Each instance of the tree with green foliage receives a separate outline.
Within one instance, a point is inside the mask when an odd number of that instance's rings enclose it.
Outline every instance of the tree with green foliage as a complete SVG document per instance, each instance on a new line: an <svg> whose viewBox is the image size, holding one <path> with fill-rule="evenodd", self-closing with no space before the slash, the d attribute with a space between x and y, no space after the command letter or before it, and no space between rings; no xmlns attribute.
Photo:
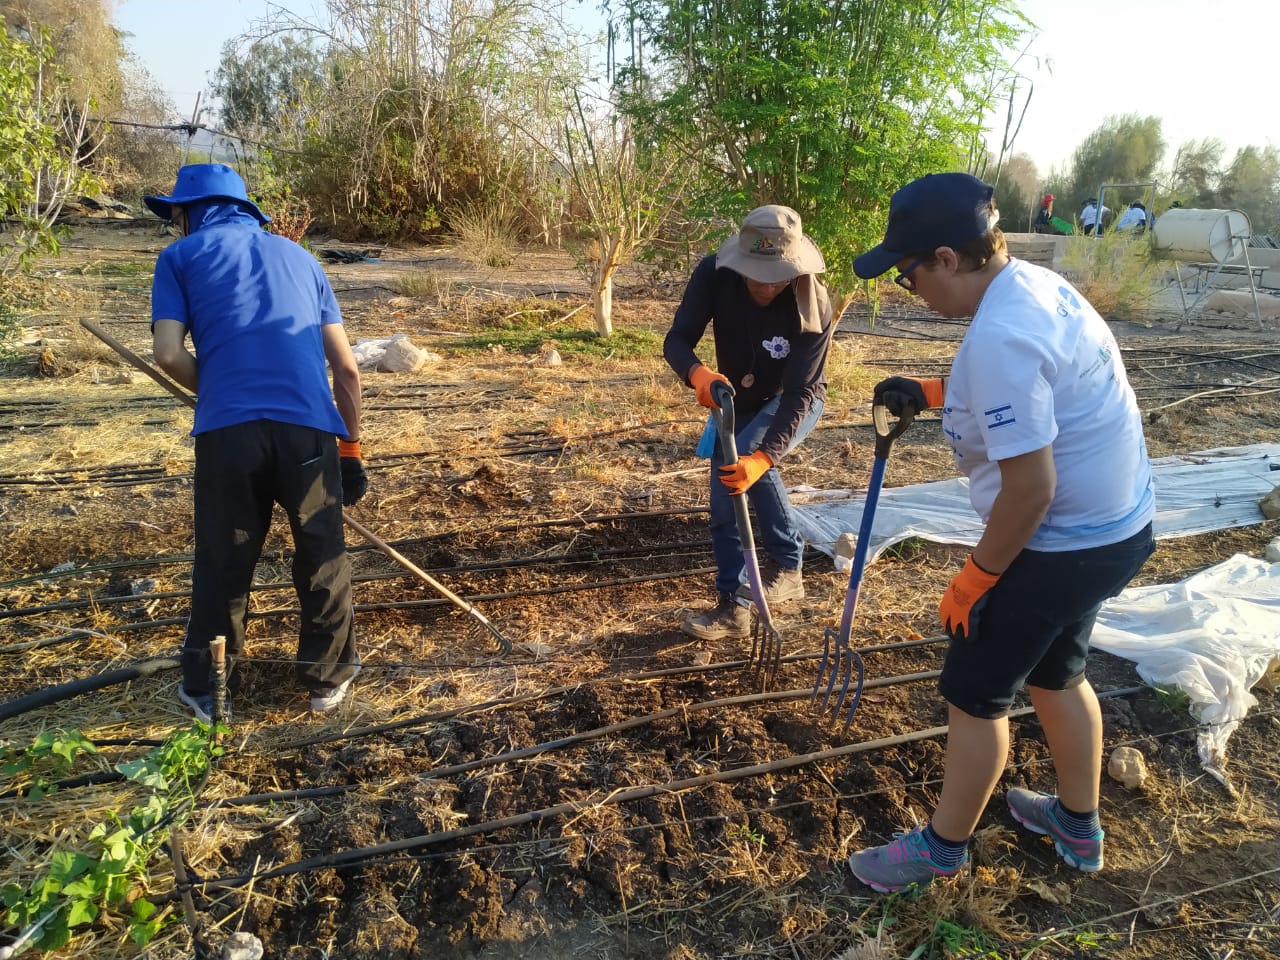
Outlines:
<svg viewBox="0 0 1280 960"><path fill-rule="evenodd" d="M1225 147L1221 140L1214 138L1184 142L1177 150L1168 179L1168 193L1170 201L1177 200L1186 208L1212 207L1216 202L1217 185L1222 175L1222 159Z"/></svg>
<svg viewBox="0 0 1280 960"><path fill-rule="evenodd" d="M261 39L244 44L231 39L224 43L211 91L221 104L220 113L222 125L229 132L255 140L274 137L279 125L296 116L309 91L322 86L325 80L324 54L305 38L284 34L269 40Z"/></svg>
<svg viewBox="0 0 1280 960"><path fill-rule="evenodd" d="M579 264L586 267L590 278L596 332L603 337L612 335L612 282L617 269L651 239L684 198L688 169L679 156L659 146L645 148L637 145L627 120L616 113L605 119L590 118L577 96L574 113L565 126L563 144L565 163L572 185L574 199L587 216L578 229L587 242L575 241L569 246Z"/></svg>
<svg viewBox="0 0 1280 960"><path fill-rule="evenodd" d="M725 230L751 207L772 202L795 207L826 257L829 286L846 304L854 287L851 258L881 237L889 196L900 185L924 173L960 169L994 97L990 79L1026 25L1013 0L975 0L961 5L941 0L883 0L874 4L829 3L824 0L740 0L734 3L707 3L702 0L623 0L615 21L631 41L616 78L624 109L642 139L677 144L701 182L691 212Z"/></svg>
<svg viewBox="0 0 1280 960"><path fill-rule="evenodd" d="M73 159L78 140L73 136L65 136L64 113L59 110L64 92L59 84L42 82L42 66L53 59L53 51L40 31L29 41L10 33L4 19L0 18L0 143L0 219L6 227L0 234L0 278L22 268L36 253L58 249L53 224L67 195L85 186L85 178Z"/></svg>
<svg viewBox="0 0 1280 960"><path fill-rule="evenodd" d="M1059 202L1064 219L1080 210L1084 200L1091 197L1096 198L1102 183L1134 183L1155 180L1165 149L1160 118L1154 116L1140 117L1134 114L1108 116L1074 151L1067 180L1068 186ZM1139 199L1135 190L1132 197L1127 194L1103 200L1114 212L1116 204L1127 199Z"/></svg>
<svg viewBox="0 0 1280 960"><path fill-rule="evenodd" d="M552 172L541 144L557 142L567 111L567 92L582 74L571 30L540 5L522 0L490 0L483 4L438 4L415 0L392 3L361 0L327 0L324 13L313 22L275 7L262 46L241 66L224 61L220 88L232 94L233 122L266 124L263 137L271 143L274 173L310 204L316 215L348 235L384 239L423 239L449 226L450 211L505 204L528 206L530 199L550 196L543 188Z"/></svg>
<svg viewBox="0 0 1280 960"><path fill-rule="evenodd" d="M1280 236L1280 149L1274 146L1260 147L1250 145L1239 150L1221 177L1218 192L1221 206L1244 211L1249 216L1253 233Z"/></svg>
<svg viewBox="0 0 1280 960"><path fill-rule="evenodd" d="M1043 195L1042 181L1036 164L1027 154L1015 153L1004 164L999 182L995 184L995 200L1001 215L1001 228L1007 232L1028 232L1034 219L1040 208L1040 202Z"/></svg>

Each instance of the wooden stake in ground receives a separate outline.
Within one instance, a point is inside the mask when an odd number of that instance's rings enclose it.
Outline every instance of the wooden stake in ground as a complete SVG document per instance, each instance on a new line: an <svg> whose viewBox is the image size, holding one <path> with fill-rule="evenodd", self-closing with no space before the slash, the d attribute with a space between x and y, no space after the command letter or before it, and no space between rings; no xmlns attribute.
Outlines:
<svg viewBox="0 0 1280 960"><path fill-rule="evenodd" d="M494 638L503 654L508 653L513 649L510 641L473 605L440 583L385 542L364 525L350 516L344 508L343 513L344 522L377 549L417 578L430 586L455 605L476 619ZM195 409L195 398L154 368L135 353L110 335L95 322L83 317L80 321L81 326L110 347L131 365L149 377L188 406Z"/></svg>

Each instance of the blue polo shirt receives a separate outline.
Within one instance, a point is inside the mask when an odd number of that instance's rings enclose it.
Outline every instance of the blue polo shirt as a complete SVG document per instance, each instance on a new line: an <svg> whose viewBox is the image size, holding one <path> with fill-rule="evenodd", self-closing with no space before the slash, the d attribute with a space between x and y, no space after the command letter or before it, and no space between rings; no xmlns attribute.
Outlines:
<svg viewBox="0 0 1280 960"><path fill-rule="evenodd" d="M184 323L192 339L200 379L192 435L255 420L266 419L309 427L342 436L348 432L334 402L323 345L322 325L342 323L341 314L328 279L314 257L295 242L262 230L256 218L233 202L212 202L191 210L194 231L160 251L152 287L152 321L167 319Z"/></svg>

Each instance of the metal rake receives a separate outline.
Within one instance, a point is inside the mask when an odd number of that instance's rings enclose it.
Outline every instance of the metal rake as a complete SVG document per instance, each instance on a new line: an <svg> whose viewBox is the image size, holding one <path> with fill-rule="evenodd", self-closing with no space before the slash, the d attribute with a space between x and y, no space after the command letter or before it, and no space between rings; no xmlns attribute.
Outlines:
<svg viewBox="0 0 1280 960"><path fill-rule="evenodd" d="M915 414L908 409L891 426L887 406L876 404L872 411L876 437L874 462L863 512L840 625L838 631L828 627L824 632L824 647L810 701L814 705L826 678L826 689L820 705L815 708L820 720L826 717L829 706L833 720L845 712L845 720L840 733L847 732L861 698L865 676L865 667L860 656L850 643L851 632L856 611L861 582L865 568L875 514L890 449L894 440L907 430ZM857 680L852 700L845 709L855 665L857 669ZM840 690L832 705L832 698L838 682Z"/></svg>

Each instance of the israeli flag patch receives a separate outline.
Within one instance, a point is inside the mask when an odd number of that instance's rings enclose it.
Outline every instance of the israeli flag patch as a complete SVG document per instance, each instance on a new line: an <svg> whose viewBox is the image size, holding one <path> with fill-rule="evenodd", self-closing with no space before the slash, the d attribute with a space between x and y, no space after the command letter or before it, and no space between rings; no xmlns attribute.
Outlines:
<svg viewBox="0 0 1280 960"><path fill-rule="evenodd" d="M1016 419L1011 404L1007 404L986 410L984 414L987 429L993 429L1015 423Z"/></svg>
<svg viewBox="0 0 1280 960"><path fill-rule="evenodd" d="M786 358L789 354L790 350L790 344L788 340L781 336L776 336L770 340L762 341L762 345L768 352L772 359L779 360Z"/></svg>

